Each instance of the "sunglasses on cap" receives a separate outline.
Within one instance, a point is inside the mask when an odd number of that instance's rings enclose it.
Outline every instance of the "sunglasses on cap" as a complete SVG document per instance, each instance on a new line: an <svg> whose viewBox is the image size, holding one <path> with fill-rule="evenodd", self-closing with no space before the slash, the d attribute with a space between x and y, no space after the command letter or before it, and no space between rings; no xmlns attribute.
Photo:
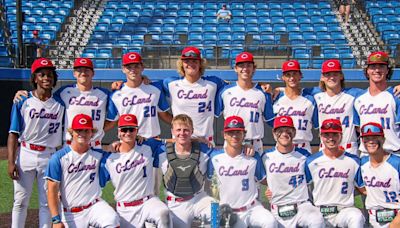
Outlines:
<svg viewBox="0 0 400 228"><path fill-rule="evenodd" d="M196 53L192 51L189 51L187 52L183 54L182 53L182 57L187 57L196 58L200 58L200 56Z"/></svg>
<svg viewBox="0 0 400 228"><path fill-rule="evenodd" d="M374 55L372 56L371 56L369 60L371 63L376 62L388 62L389 60L388 56L380 55Z"/></svg>
<svg viewBox="0 0 400 228"><path fill-rule="evenodd" d="M374 133L378 133L382 134L383 132L381 131L383 130L378 127L374 125L369 125L371 124L363 126L362 130L361 128L361 133L363 134Z"/></svg>
<svg viewBox="0 0 400 228"><path fill-rule="evenodd" d="M227 126L226 124L225 129L236 128L243 128L244 130L245 126L241 123L237 122L235 124L234 120L232 123L232 120Z"/></svg>
<svg viewBox="0 0 400 228"><path fill-rule="evenodd" d="M124 128L120 128L120 131L124 133L130 132L131 133L135 131L136 129L137 128L130 127L126 127Z"/></svg>
<svg viewBox="0 0 400 228"><path fill-rule="evenodd" d="M321 126L321 129L324 130L341 130L341 125L340 125L336 123L328 122L330 123L327 123Z"/></svg>

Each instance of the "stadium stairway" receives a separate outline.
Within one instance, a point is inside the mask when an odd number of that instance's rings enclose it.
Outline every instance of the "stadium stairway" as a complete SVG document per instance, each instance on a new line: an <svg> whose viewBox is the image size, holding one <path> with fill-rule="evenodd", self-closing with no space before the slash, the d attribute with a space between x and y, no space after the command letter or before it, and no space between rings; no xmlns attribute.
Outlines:
<svg viewBox="0 0 400 228"><path fill-rule="evenodd" d="M82 53L84 48L88 42L93 31L104 9L104 6L107 2L107 0L85 0L79 5L77 5L70 17L68 19L66 24L58 37L60 37L55 41L56 45L51 48L50 52L50 56L52 56L52 59L56 64L59 68L71 68L73 64L73 60L77 57L80 57Z"/></svg>
<svg viewBox="0 0 400 228"><path fill-rule="evenodd" d="M353 54L357 61L357 66L363 66L366 58L371 52L382 49L383 42L379 34L376 30L374 26L369 19L363 6L359 4L360 5L353 5L351 9L351 16L349 22L346 24L341 16L337 10L335 12L343 32L347 39L350 47L351 47ZM336 0L332 2L333 8L338 9L340 1Z"/></svg>

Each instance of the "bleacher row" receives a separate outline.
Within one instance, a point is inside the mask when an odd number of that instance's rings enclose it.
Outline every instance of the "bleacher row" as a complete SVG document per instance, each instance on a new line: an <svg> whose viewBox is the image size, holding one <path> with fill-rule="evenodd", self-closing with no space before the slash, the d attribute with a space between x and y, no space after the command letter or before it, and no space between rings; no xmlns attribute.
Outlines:
<svg viewBox="0 0 400 228"><path fill-rule="evenodd" d="M112 58L112 47L121 47L124 52L132 51L143 52L144 36L149 33L152 37L151 45L167 45L169 50L174 47L179 51L183 45L194 45L201 48L204 56L208 59L212 60L216 58L214 50L215 45L221 47L221 54L218 58L230 60L231 65L236 55L244 50L260 53L271 50L284 50L290 52L292 58L298 58L303 68L319 68L324 60L330 58L340 58L345 68L354 68L356 63L351 50L337 20L329 1L309 1L303 0L297 1L291 0L281 1L275 0L264 2L237 0L228 3L228 7L232 12L233 18L230 22L216 21L216 11L225 3L218 1L150 0L146 1L128 0L109 0L83 55L88 57L97 58L96 63L97 67L120 67L120 61ZM40 36L48 42L54 40L61 26L74 4L72 0L32 0L22 2L25 15L23 30L24 41L29 42L33 30L41 30ZM400 25L400 1L368 0L366 4L366 8L383 39L394 51L400 42L400 33L397 29ZM12 32L11 42L17 44L16 27L16 4L14 0L4 0L7 17L8 25ZM312 46L321 46L321 54L316 57L312 51ZM282 36L288 36L287 45L291 45L290 49L286 46L282 46ZM9 54L7 49L0 46L0 56ZM183 44L180 38L180 34L187 34L187 43ZM246 43L246 37L249 33L252 37L251 43Z"/></svg>

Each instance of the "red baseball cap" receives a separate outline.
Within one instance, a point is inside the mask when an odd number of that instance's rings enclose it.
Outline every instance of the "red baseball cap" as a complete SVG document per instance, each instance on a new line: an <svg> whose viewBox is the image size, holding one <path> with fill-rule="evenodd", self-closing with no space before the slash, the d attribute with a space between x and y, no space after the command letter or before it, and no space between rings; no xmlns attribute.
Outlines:
<svg viewBox="0 0 400 228"><path fill-rule="evenodd" d="M33 73L37 70L43 68L50 68L55 69L55 67L52 62L52 61L46 58L37 58L33 63L31 67L31 73Z"/></svg>
<svg viewBox="0 0 400 228"><path fill-rule="evenodd" d="M201 53L199 49L195 47L187 47L185 48L184 48L181 55L181 59L192 59L201 60Z"/></svg>
<svg viewBox="0 0 400 228"><path fill-rule="evenodd" d="M90 116L83 114L79 114L74 117L72 122L71 129L75 130L88 129L93 129L93 122Z"/></svg>
<svg viewBox="0 0 400 228"><path fill-rule="evenodd" d="M236 64L244 62L252 62L254 63L253 55L251 53L247 52L243 52L239 54L236 57Z"/></svg>
<svg viewBox="0 0 400 228"><path fill-rule="evenodd" d="M76 59L75 59L73 68L81 67L85 67L89 68L93 70L94 66L93 68L93 63L90 58L78 58Z"/></svg>
<svg viewBox="0 0 400 228"><path fill-rule="evenodd" d="M39 31L37 30L33 30L32 34L33 32L33 35L38 35L39 33Z"/></svg>
<svg viewBox="0 0 400 228"><path fill-rule="evenodd" d="M118 127L122 128L127 127L132 127L137 128L138 126L138 122L136 116L132 114L124 114L120 116L118 123Z"/></svg>
<svg viewBox="0 0 400 228"><path fill-rule="evenodd" d="M336 119L327 119L323 121L321 126L320 129L320 133L342 133L342 128L340 120Z"/></svg>
<svg viewBox="0 0 400 228"><path fill-rule="evenodd" d="M241 131L245 131L245 129L244 122L242 118L238 116L231 116L227 118L226 118L224 122L224 132L240 130Z"/></svg>
<svg viewBox="0 0 400 228"><path fill-rule="evenodd" d="M125 65L131 64L134 63L142 63L142 58L140 54L135 52L130 52L123 55L122 64Z"/></svg>
<svg viewBox="0 0 400 228"><path fill-rule="evenodd" d="M367 61L367 65L374 64L382 64L389 65L389 57L388 53L380 51L376 52L374 52L369 55Z"/></svg>
<svg viewBox="0 0 400 228"><path fill-rule="evenodd" d="M290 61L285 61L282 65L282 72L284 73L288 71L299 71L301 70L299 62L296 60L288 60Z"/></svg>
<svg viewBox="0 0 400 228"><path fill-rule="evenodd" d="M384 136L384 132L382 126L380 124L372 122L371 122L364 124L361 128L361 137L370 136Z"/></svg>
<svg viewBox="0 0 400 228"><path fill-rule="evenodd" d="M322 68L322 73L335 72L341 72L342 70L341 63L339 61L335 59L330 59L332 60L328 60L324 62L323 61Z"/></svg>
<svg viewBox="0 0 400 228"><path fill-rule="evenodd" d="M290 127L294 128L294 126L293 119L289 116L279 116L274 119L273 129L276 129L280 127Z"/></svg>

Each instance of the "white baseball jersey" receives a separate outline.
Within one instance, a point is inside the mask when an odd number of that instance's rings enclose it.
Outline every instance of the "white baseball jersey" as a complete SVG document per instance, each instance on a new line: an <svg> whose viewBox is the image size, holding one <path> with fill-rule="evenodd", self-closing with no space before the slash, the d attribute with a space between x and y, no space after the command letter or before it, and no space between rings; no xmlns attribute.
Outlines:
<svg viewBox="0 0 400 228"><path fill-rule="evenodd" d="M220 204L227 204L234 208L240 208L244 206L248 206L252 204L252 202L257 201L258 193L257 183L265 178L265 170L260 157L257 152L253 157L246 157L243 153L234 157L229 156L222 148L218 150L214 150L210 155L210 159L208 164L207 175L209 179L211 179L215 170L218 181Z"/></svg>
<svg viewBox="0 0 400 228"><path fill-rule="evenodd" d="M355 155L345 152L339 157L335 159L332 159L325 155L323 151L320 151L307 158L306 163L305 170L307 183L313 182L314 189L313 190L314 205L319 206L323 205L349 207L354 206L354 198L353 194L355 185L358 187L365 187L361 175L360 162L359 158Z"/></svg>
<svg viewBox="0 0 400 228"><path fill-rule="evenodd" d="M262 158L266 172L268 187L272 192L272 196L271 203L275 205L284 205L304 202L309 200L307 184L305 178L305 166L306 158L311 155L308 151L300 148L296 148L291 152L284 154L279 152L275 147L265 151L262 155Z"/></svg>
<svg viewBox="0 0 400 228"><path fill-rule="evenodd" d="M138 135L147 138L155 137L160 135L160 128L158 116L159 111L165 112L170 108L163 91L161 83L153 83L146 85L142 83L138 88L132 88L125 85L121 88L113 92L111 96L111 100L107 114L107 120L112 121L118 120L119 116L123 114L134 114L137 118L139 125Z"/></svg>
<svg viewBox="0 0 400 228"><path fill-rule="evenodd" d="M400 150L400 142L399 144L400 136L400 99L394 96L393 88L389 87L387 90L382 92L377 95L373 96L369 93L369 89L367 89L360 95L355 99L354 106L356 113L354 120L355 125L360 127L369 122L375 122L381 124L384 130L385 138L385 142L383 146L384 150L396 151ZM360 149L362 152L366 152L363 143L360 144Z"/></svg>
<svg viewBox="0 0 400 228"><path fill-rule="evenodd" d="M109 153L103 157L100 173L100 185L105 187L106 181L110 180L115 188L114 193L114 197L117 202L129 202L143 198L147 196L154 195L153 167L158 167L158 154L153 151L151 146L156 146L155 144L160 145L160 142L150 138L140 145L136 145L133 149L126 153ZM153 144L155 145L148 145Z"/></svg>
<svg viewBox="0 0 400 228"><path fill-rule="evenodd" d="M11 123L9 131L11 133L18 133L20 142L24 141L33 144L53 148L62 145L62 124L64 116L64 103L55 97L52 97L45 101L43 101L32 95L32 92L29 92L28 97L24 97L23 100L13 104L11 115Z"/></svg>
<svg viewBox="0 0 400 228"><path fill-rule="evenodd" d="M80 91L76 84L74 85L70 85L64 86L58 89L54 94L55 97L59 97L66 105L65 126L65 136L64 140L71 140L71 136L66 130L66 129L71 127L72 119L78 114L85 114L91 116L94 126L97 130L96 134L93 136L92 141L101 141L104 135L104 130L103 130L106 114L107 106L109 102L109 93L106 89L94 87L89 91Z"/></svg>
<svg viewBox="0 0 400 228"><path fill-rule="evenodd" d="M318 110L319 127L321 126L323 121L327 119L339 119L342 124L342 139L341 146L346 149L348 144L357 143L357 135L355 130L354 121L354 115L355 115L353 106L355 98L363 90L356 88L347 88L343 89L339 94L333 96L329 96L326 92L321 91L319 87L314 87L312 93L316 102Z"/></svg>
<svg viewBox="0 0 400 228"><path fill-rule="evenodd" d="M264 121L271 121L274 117L272 110L272 99L270 94L263 91L260 85L255 84L253 88L246 90L242 89L236 82L230 85L227 85L218 93L216 105L216 116L220 115L222 111L225 118L233 115L240 116L244 121L246 129L246 139L262 139L264 136Z"/></svg>
<svg viewBox="0 0 400 228"><path fill-rule="evenodd" d="M163 81L163 84L166 95L170 97L171 105L173 116L181 114L186 114L192 117L194 129L193 136L205 137L209 139L213 137L214 111L217 92L226 84L222 79L214 76L205 76L193 83L191 83L184 78L177 77L168 78Z"/></svg>
<svg viewBox="0 0 400 228"><path fill-rule="evenodd" d="M361 172L365 185L368 194L366 198L365 205L367 209L380 209L384 208L393 209L400 209L399 197L400 189L400 157L391 153L388 158L381 164L377 167L371 167L369 156L362 157L361 162Z"/></svg>
<svg viewBox="0 0 400 228"><path fill-rule="evenodd" d="M306 142L311 142L313 138L312 131L312 124L316 128L318 128L318 112L315 101L312 95L306 94L302 89L302 93L296 98L292 100L290 99L281 91L278 96L274 102L273 107L273 111L276 116L291 116L293 120L294 125L296 129L296 134L293 140L294 144Z"/></svg>
<svg viewBox="0 0 400 228"><path fill-rule="evenodd" d="M99 179L99 169L101 160L105 151L94 149L89 149L86 153L80 154L72 150L70 146L68 146L56 152L50 160L46 171L45 178L60 183L60 187L61 201L64 208L68 208L86 205L100 198L102 190L101 189Z"/></svg>

